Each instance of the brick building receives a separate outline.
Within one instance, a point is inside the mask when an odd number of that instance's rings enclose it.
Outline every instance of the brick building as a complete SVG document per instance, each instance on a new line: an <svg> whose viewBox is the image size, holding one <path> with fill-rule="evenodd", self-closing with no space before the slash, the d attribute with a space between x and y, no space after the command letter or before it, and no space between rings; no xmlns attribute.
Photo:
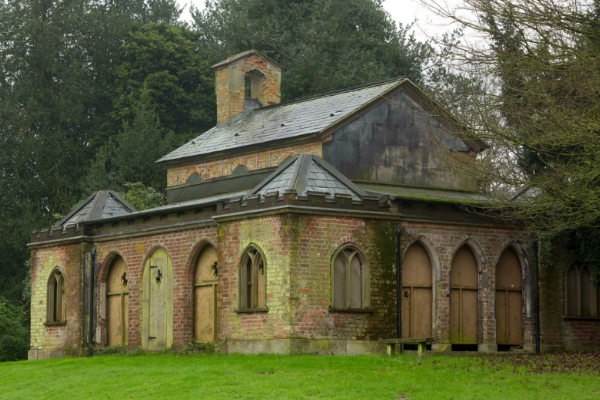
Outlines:
<svg viewBox="0 0 600 400"><path fill-rule="evenodd" d="M91 337L93 346L123 346L152 350L179 349L191 342L215 342L225 352L301 354L354 354L380 352L376 340L398 337L399 325L403 337L435 337L432 350L441 352L465 350L493 351L521 347L534 352L537 337L542 351L585 348L599 345L598 294L589 281L589 269L552 243L536 243L515 226L468 211L463 205L478 202L477 182L457 170L448 154L472 157L487 147L479 140L460 140L441 131L455 130L445 112L408 79L396 79L280 104L281 66L258 52L248 51L216 64L218 125L159 160L168 170L167 206L138 212L115 192L96 192L55 226L32 234L32 326L30 359L84 354Z"/></svg>

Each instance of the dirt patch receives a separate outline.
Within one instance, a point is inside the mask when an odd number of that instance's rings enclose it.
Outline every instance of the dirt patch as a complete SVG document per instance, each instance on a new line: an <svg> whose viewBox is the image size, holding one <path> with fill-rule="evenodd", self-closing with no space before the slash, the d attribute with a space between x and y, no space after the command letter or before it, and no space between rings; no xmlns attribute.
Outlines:
<svg viewBox="0 0 600 400"><path fill-rule="evenodd" d="M568 373L591 372L600 373L600 351L589 351L587 352L559 353L549 354L534 354L507 356L485 356L482 360L482 366L490 367L498 369L507 367L520 368L525 368L534 373L546 373L550 372L557 373Z"/></svg>

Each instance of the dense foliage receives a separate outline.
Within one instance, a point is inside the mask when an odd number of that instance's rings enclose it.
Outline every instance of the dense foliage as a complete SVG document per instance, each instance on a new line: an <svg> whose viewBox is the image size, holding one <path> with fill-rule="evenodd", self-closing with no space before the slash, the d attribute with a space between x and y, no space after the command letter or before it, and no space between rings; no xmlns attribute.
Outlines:
<svg viewBox="0 0 600 400"><path fill-rule="evenodd" d="M186 27L163 24L150 23L143 25L132 25L116 55L115 69L110 76L110 81L103 95L112 102L111 107L107 112L107 120L102 128L102 133L93 142L103 146L110 136L122 129L123 122L133 122L136 111L136 105L140 103L142 88L146 88L148 98L144 101L148 106L152 106L160 120L160 125L185 140L196 136L213 126L216 118L214 75L204 54L201 50L201 34Z"/></svg>
<svg viewBox="0 0 600 400"><path fill-rule="evenodd" d="M283 66L282 100L284 101L386 79L405 76L419 83L424 77L424 65L431 61L433 50L429 44L418 41L407 26L397 25L383 8L381 0L208 0L204 10L192 12L196 27L205 34L204 45L213 62L223 61L224 55L233 55L249 49L260 50Z"/></svg>
<svg viewBox="0 0 600 400"><path fill-rule="evenodd" d="M597 285L600 276L600 187L600 98L597 91L600 86L600 4L594 0L572 0L561 2L542 0L501 0L493 2L486 0L464 0L461 12L440 8L435 1L422 0L440 14L456 21L477 40L466 40L452 51L456 67L467 66L468 72L479 74L488 85L485 92L472 94L467 108L452 110L463 118L468 132L492 144L491 150L473 163L464 158L459 161L468 163L466 170L482 182L491 205L490 210L501 217L522 222L528 230L540 236L571 235L575 240L573 248L580 259L592 267Z"/></svg>

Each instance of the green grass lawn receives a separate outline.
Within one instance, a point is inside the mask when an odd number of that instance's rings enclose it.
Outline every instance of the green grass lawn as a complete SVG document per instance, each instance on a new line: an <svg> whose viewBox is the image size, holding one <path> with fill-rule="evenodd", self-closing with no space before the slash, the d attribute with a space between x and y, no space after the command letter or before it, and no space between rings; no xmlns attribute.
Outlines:
<svg viewBox="0 0 600 400"><path fill-rule="evenodd" d="M390 358L382 356L330 357L309 356L177 355L172 353L134 356L112 355L98 356L91 358L9 362L0 364L0 399L222 399L384 399L395 400L401 398L424 399L600 399L600 375L596 372L558 373L537 371L522 362L509 362L508 358L473 356L430 356L422 362L413 355L402 355Z"/></svg>

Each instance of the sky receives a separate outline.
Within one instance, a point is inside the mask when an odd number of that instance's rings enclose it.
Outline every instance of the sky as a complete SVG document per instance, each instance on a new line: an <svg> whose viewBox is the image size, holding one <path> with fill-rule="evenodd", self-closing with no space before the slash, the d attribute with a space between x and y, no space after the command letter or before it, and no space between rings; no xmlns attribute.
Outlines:
<svg viewBox="0 0 600 400"><path fill-rule="evenodd" d="M418 19L417 25L414 29L417 36L422 39L430 35L435 36L451 29L442 25L439 19L428 10L424 8L415 0L384 0L384 7L391 15L394 20L403 24L408 24ZM180 5L188 4L182 15L182 19L186 21L191 20L189 9L189 5L192 4L201 9L204 7L205 0L178 0Z"/></svg>

